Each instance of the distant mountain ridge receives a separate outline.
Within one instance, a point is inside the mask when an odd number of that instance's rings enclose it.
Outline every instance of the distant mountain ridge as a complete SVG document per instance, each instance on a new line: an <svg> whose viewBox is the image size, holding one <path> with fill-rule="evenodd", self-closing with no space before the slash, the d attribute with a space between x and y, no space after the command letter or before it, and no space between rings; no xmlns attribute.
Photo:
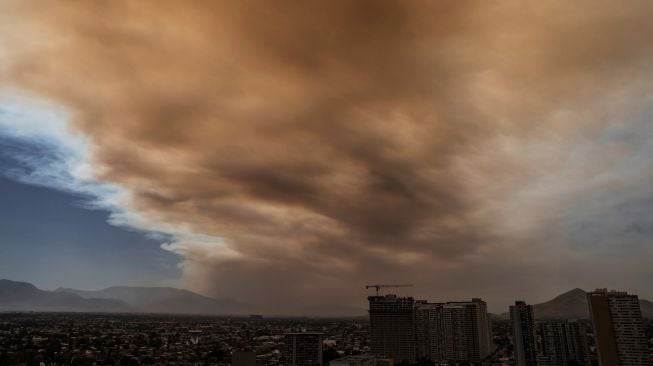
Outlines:
<svg viewBox="0 0 653 366"><path fill-rule="evenodd" d="M214 299L190 291L167 287L139 287L117 286L95 291L87 291L63 288L52 291L41 290L29 283L0 279L0 311L43 311L66 312L109 312L130 313L134 312L221 315L232 315L246 313L248 307L238 302L228 299Z"/></svg>
<svg viewBox="0 0 653 366"><path fill-rule="evenodd" d="M116 299L145 312L160 313L203 314L241 314L246 312L248 306L230 299L215 299L186 290L169 287L143 287L115 286L99 290L91 291L78 290L66 288L58 288L55 292L76 294L86 299L96 298L101 299Z"/></svg>
<svg viewBox="0 0 653 366"><path fill-rule="evenodd" d="M589 310L586 296L587 292L579 288L576 288L555 297L549 301L533 305L533 311L536 319L589 319ZM653 319L653 302L644 299L640 299L640 306L643 317ZM499 318L505 319L509 319L509 313L506 312L499 315Z"/></svg>
<svg viewBox="0 0 653 366"><path fill-rule="evenodd" d="M121 300L113 299L84 298L78 295L71 293L60 293L49 291L40 290L30 283L13 281L4 279L0 279L0 311L60 311L83 312L131 312L136 310Z"/></svg>
<svg viewBox="0 0 653 366"><path fill-rule="evenodd" d="M589 310L586 297L586 292L580 288L576 288L557 296L551 300L543 303L535 304L533 310L536 318L548 319L553 318L589 318Z"/></svg>

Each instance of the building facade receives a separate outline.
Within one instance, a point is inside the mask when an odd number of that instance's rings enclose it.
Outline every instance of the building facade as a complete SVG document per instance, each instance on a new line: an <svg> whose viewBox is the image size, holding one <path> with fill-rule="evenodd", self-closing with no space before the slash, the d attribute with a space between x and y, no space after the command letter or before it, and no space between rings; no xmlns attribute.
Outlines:
<svg viewBox="0 0 653 366"><path fill-rule="evenodd" d="M599 361L599 366L651 366L648 351L648 345L639 302L637 295L630 295L625 292L609 291L605 289L598 289L587 294L591 318L595 336Z"/></svg>
<svg viewBox="0 0 653 366"><path fill-rule="evenodd" d="M416 304L415 313L415 327L417 360L423 360L438 361L446 359L443 314L443 303L428 303L425 301L421 301Z"/></svg>
<svg viewBox="0 0 653 366"><path fill-rule="evenodd" d="M537 340L536 336L534 315L532 306L522 301L516 301L514 305L509 307L512 330L512 334L517 366L536 366L538 353L537 348Z"/></svg>
<svg viewBox="0 0 653 366"><path fill-rule="evenodd" d="M283 352L284 364L286 366L323 366L322 345L323 334L315 332L302 332L300 333L286 333L284 336L284 348Z"/></svg>
<svg viewBox="0 0 653 366"><path fill-rule="evenodd" d="M492 339L490 329L491 328L487 311L487 304L479 298L475 298L470 301L464 302L448 302L444 304L443 309L444 332L445 338L446 359L454 361L463 361L480 362L492 352Z"/></svg>
<svg viewBox="0 0 653 366"><path fill-rule="evenodd" d="M477 363L482 361L491 351L491 341L490 326L487 311L486 303L479 299L473 299L472 301L464 302L430 303L422 301L416 303L415 318L417 358L438 362L445 361L452 361L457 362L468 361Z"/></svg>
<svg viewBox="0 0 653 366"><path fill-rule="evenodd" d="M587 345L586 330L582 324L576 321L556 320L554 321L542 321L537 323L537 327L541 342L541 354L538 360L538 366L590 366L589 350Z"/></svg>
<svg viewBox="0 0 653 366"><path fill-rule="evenodd" d="M486 303L479 299L463 302L429 303L425 301L415 301L412 297L400 298L394 295L372 296L368 298L370 305L370 336L372 353L376 356L392 358L396 364L404 362L413 363L418 360L425 360L439 362L446 361L479 363L492 352L492 340Z"/></svg>
<svg viewBox="0 0 653 366"><path fill-rule="evenodd" d="M411 297L398 297L395 295L387 295L383 296L368 296L369 306L371 351L376 356L384 358L385 357L393 359L395 363L407 362L412 363L416 361L416 348L414 319L415 307L415 300Z"/></svg>

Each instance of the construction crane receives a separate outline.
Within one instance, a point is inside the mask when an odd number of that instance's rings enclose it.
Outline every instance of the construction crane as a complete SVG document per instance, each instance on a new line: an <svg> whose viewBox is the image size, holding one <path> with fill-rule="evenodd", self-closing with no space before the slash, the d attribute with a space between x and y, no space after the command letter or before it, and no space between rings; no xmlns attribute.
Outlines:
<svg viewBox="0 0 653 366"><path fill-rule="evenodd" d="M379 296L379 290L382 288L392 288L409 287L413 287L413 285L412 284L394 285L389 285L384 284L380 285L366 285L365 288L367 289L371 288L375 288L376 290L376 296Z"/></svg>

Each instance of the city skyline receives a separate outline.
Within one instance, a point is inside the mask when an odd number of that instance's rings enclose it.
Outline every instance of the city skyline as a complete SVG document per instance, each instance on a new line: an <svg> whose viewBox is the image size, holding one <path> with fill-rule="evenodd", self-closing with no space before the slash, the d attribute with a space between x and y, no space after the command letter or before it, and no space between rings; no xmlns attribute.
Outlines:
<svg viewBox="0 0 653 366"><path fill-rule="evenodd" d="M0 302L0 311L36 311L109 312L185 314L228 315L260 314L258 316L273 316L345 317L356 317L365 316L368 311L363 308L355 309L353 313L342 314L337 312L325 313L271 313L253 304L242 303L229 298L214 298L183 289L165 286L113 286L96 290L87 290L64 287L53 289L38 288L31 283L0 278L0 292L4 294ZM576 288L554 296L546 301L532 305L536 311L536 318L540 320L563 319L590 319L590 314L587 299L589 292ZM424 302L423 297L417 297L416 305L423 306L427 309L433 306L439 307L443 304L465 303L459 298L432 298L435 302ZM487 305L488 312L496 319L509 320L512 313L508 309ZM640 299L641 312L644 317L653 319L653 302L645 299ZM377 293L381 298L387 295L392 296L416 298L412 295L389 291ZM67 303L63 294L72 296ZM97 300L108 300L109 302L93 303ZM379 285L379 291L383 291L383 287L395 287ZM77 296L92 303L83 303Z"/></svg>
<svg viewBox="0 0 653 366"><path fill-rule="evenodd" d="M89 364L95 362L129 364L158 364L180 363L208 364L220 366L288 365L317 366L321 365L386 366L401 364L423 365L552 366L584 366L597 365L650 366L653 319L643 319L637 295L616 290L598 289L584 295L592 318L558 317L554 319L535 319L533 306L517 300L510 308L510 319L489 319L485 302L481 299L437 303L389 294L369 296L369 319L357 318L264 317L260 315L156 314L152 313L62 312L0 312L0 364Z"/></svg>
<svg viewBox="0 0 653 366"><path fill-rule="evenodd" d="M367 306L365 283L411 283L415 288L398 293L441 301L482 297L492 312L504 312L516 298L535 304L573 288L618 288L653 300L650 259L653 254L653 170L652 3L638 0L627 4L553 1L544 3L349 1L305 3L130 1L70 3L7 0L0 2L0 233L0 278L29 282L47 290L63 286L91 291L115 285L177 287L253 305L266 314L356 315Z"/></svg>

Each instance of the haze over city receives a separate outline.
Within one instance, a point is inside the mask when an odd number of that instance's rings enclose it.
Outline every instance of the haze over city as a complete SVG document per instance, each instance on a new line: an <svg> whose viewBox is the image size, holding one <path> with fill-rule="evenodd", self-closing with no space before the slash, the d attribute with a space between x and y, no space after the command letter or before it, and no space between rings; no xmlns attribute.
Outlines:
<svg viewBox="0 0 653 366"><path fill-rule="evenodd" d="M0 5L0 278L29 282L43 289L69 288L95 290L115 285L176 287L241 304L258 313L284 315L362 315L368 309L366 284L403 283L415 285L396 292L439 302L483 297L490 312L503 313L517 298L538 304L571 289L617 288L653 300L651 260L653 232L653 30L651 2L563 1L520 2L460 1L332 1L318 2L136 1L84 2L5 0Z"/></svg>

